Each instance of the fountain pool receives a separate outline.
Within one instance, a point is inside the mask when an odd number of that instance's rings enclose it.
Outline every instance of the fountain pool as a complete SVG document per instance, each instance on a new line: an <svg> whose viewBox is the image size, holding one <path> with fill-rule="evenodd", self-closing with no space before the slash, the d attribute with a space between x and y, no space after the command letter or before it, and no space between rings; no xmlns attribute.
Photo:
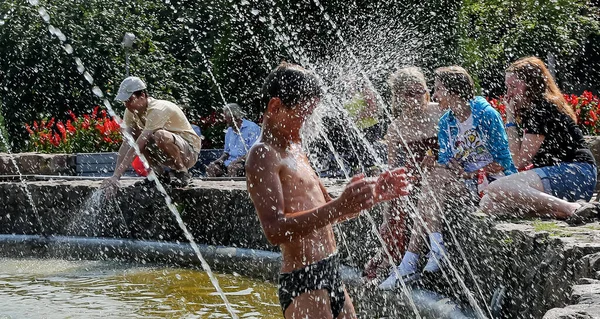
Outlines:
<svg viewBox="0 0 600 319"><path fill-rule="evenodd" d="M24 259L0 258L0 318L186 318L223 318L230 317L221 299L214 289L206 273L198 270L116 262L112 261L73 261L57 259ZM277 297L276 283L260 280L255 280L234 274L215 274L239 318L281 318L281 312Z"/></svg>

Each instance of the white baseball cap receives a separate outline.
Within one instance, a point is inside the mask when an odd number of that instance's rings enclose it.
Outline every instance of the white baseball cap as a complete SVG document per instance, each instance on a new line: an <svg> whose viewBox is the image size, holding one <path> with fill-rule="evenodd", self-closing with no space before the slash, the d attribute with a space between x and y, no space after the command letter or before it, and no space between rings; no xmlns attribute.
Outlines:
<svg viewBox="0 0 600 319"><path fill-rule="evenodd" d="M130 76L123 80L119 88L118 93L115 100L123 102L129 99L133 93L141 90L145 90L147 88L145 83L138 77Z"/></svg>

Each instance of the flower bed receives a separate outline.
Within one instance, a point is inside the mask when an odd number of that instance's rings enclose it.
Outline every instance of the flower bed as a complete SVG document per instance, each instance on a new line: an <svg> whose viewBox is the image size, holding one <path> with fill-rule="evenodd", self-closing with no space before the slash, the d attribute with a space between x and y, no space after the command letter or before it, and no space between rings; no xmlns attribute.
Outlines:
<svg viewBox="0 0 600 319"><path fill-rule="evenodd" d="M565 99L575 112L577 118L577 122L585 135L593 135L595 136L600 135L600 123L599 119L600 113L600 101L599 97L594 95L588 91L584 91L582 95L578 96L573 94L564 94ZM503 96L496 98L488 99L491 105L501 114L504 121L506 121L506 108L503 102Z"/></svg>
<svg viewBox="0 0 600 319"><path fill-rule="evenodd" d="M42 153L77 153L100 152L112 152L117 151L122 142L122 137L120 131L120 125L115 119L108 116L105 110L99 111L99 106L95 106L91 114L85 114L79 117L71 111L69 111L69 118L66 122L60 121L55 121L55 117L48 120L35 121L30 125L25 123L25 127L29 134L29 150Z"/></svg>

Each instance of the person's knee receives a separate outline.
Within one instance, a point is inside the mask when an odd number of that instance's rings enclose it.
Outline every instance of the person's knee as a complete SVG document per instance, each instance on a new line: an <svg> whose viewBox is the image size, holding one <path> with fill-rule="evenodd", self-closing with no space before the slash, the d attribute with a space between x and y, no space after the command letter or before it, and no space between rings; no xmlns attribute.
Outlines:
<svg viewBox="0 0 600 319"><path fill-rule="evenodd" d="M510 193L515 189L518 189L520 184L521 185L523 184L518 181L514 181L516 180L511 181L507 180L499 179L488 185L485 191L488 196L491 200L495 200L501 197L505 196Z"/></svg>
<svg viewBox="0 0 600 319"><path fill-rule="evenodd" d="M162 149L164 149L165 146L170 144L174 144L173 136L172 133L168 132L165 130L157 130L152 134L152 138L156 144L156 145Z"/></svg>
<svg viewBox="0 0 600 319"><path fill-rule="evenodd" d="M481 199L479 205L480 210L485 213L487 214L491 214L494 213L494 205L493 201L490 197L489 193L486 193Z"/></svg>

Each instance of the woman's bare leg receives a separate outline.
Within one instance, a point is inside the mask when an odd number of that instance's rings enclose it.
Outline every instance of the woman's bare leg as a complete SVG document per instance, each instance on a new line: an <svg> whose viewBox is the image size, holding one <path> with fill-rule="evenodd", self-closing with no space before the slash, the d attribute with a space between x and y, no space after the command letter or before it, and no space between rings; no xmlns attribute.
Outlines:
<svg viewBox="0 0 600 319"><path fill-rule="evenodd" d="M565 219L572 215L575 210L582 205L566 201L544 193L542 181L535 171L527 171L501 178L495 181L488 186L486 195L481 199L480 206L483 212L494 215L507 214L513 214L518 216L529 215L544 217L550 217L558 219Z"/></svg>

